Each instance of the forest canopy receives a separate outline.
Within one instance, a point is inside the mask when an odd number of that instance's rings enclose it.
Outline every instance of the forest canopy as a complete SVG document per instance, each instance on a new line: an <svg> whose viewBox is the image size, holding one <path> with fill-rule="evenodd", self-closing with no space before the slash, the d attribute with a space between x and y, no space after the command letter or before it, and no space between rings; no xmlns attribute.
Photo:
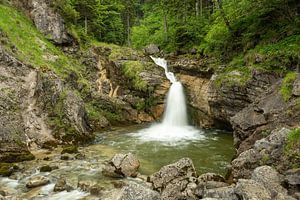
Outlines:
<svg viewBox="0 0 300 200"><path fill-rule="evenodd" d="M175 51L188 52L193 49L204 55L217 55L229 61L232 57L261 45L273 44L282 40L288 37L292 37L293 42L299 41L299 29L300 25L299 12L300 7L298 0L170 0L54 0L54 6L60 10L66 20L67 27L74 37L83 42L87 40L95 39L104 42L132 46L139 49L153 43L157 45L166 52L173 52Z"/></svg>

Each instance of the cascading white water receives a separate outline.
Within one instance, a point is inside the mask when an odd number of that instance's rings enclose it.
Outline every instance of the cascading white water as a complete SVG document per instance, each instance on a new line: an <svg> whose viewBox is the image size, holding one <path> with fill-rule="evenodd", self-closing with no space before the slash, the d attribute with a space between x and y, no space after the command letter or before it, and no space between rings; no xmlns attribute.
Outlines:
<svg viewBox="0 0 300 200"><path fill-rule="evenodd" d="M159 66L160 66L164 68L166 77L169 79L172 84L169 90L167 98L166 107L164 114L164 117L162 123L163 125L174 126L186 126L188 125L186 104L184 92L182 84L178 81L176 79L175 75L171 72L168 71L167 62L165 59L159 58L155 58L151 56L150 56L153 61Z"/></svg>
<svg viewBox="0 0 300 200"><path fill-rule="evenodd" d="M165 110L163 119L162 124L170 126L186 126L188 125L186 104L184 92L182 84L179 82L174 82L170 88L168 94L166 105L166 109Z"/></svg>
<svg viewBox="0 0 300 200"><path fill-rule="evenodd" d="M165 59L159 58L155 58L151 56L152 60L159 66L163 67L167 78L172 84L167 95L166 108L165 107L162 123L152 125L151 127L142 130L135 134L137 136L143 141L153 141L166 142L172 145L179 142L183 142L187 140L199 140L204 138L200 130L188 125L188 120L186 104L184 90L182 84L178 81L173 73L168 71L167 62Z"/></svg>

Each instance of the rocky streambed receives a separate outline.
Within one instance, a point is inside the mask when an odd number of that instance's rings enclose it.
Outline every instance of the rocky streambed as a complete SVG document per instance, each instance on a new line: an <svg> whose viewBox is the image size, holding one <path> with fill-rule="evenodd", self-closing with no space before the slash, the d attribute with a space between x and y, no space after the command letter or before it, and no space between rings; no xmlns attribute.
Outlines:
<svg viewBox="0 0 300 200"><path fill-rule="evenodd" d="M140 191L148 191L150 195L154 194L160 198L159 194L154 192L151 188L151 183L147 181L147 177L156 172L163 166L176 161L183 157L190 156L196 164L196 168L192 166L195 176L197 170L200 174L210 171L218 172L224 175L227 169L234 152L232 141L232 137L230 133L215 130L207 131L199 129L198 135L198 139L188 140L183 140L177 143L171 142L148 142L142 141L134 135L140 129L145 128L145 125L140 125L123 128L120 128L110 131L105 134L99 133L94 143L87 146L78 148L74 146L61 147L50 150L42 150L32 151L36 159L32 161L17 163L9 169L11 175L7 178L0 178L0 191L3 199L118 199L121 191L123 191L125 187L130 186L129 191L135 192ZM114 157L114 164L109 160ZM193 165L191 160L189 158L189 165ZM149 197L140 197L143 199Z"/></svg>
<svg viewBox="0 0 300 200"><path fill-rule="evenodd" d="M285 199L299 199L299 181L300 173L299 169L283 170L284 166L275 165L276 161L281 164L280 159L284 159L284 153L283 144L286 140L287 128L274 131L267 137L256 142L254 147L241 154L231 162L232 167L228 166L230 158L222 160L226 165L227 169L231 169L231 173L224 174L223 166L202 168L198 166L202 162L205 167L202 157L192 159L184 156L184 150L174 151L180 146L168 146L178 157L168 158L169 154L164 155L164 159L168 164L153 165L154 154L152 159L142 155L147 152L140 148L135 140L135 146L139 148L134 150L124 141L118 141L118 134L122 133L122 138L130 137L134 131L141 126L128 128L126 132L123 128L112 131L106 135L101 134L92 145L77 148L73 146L61 147L51 150L40 150L31 152L35 155L36 160L19 163L11 168L12 174L8 177L0 179L0 199L70 199L145 200L164 199L162 200L185 199L226 199L230 200L249 199ZM215 139L221 145L226 146L225 140L220 139L222 133L213 133L205 132L202 139L211 145L202 148L198 145L198 151L203 151L207 148L213 147ZM210 155L205 155L213 161L214 155L224 156L220 152L212 150ZM269 162L274 163L273 167L267 166ZM163 158L159 156L159 150L157 154L158 160ZM270 157L266 161L266 156Z"/></svg>

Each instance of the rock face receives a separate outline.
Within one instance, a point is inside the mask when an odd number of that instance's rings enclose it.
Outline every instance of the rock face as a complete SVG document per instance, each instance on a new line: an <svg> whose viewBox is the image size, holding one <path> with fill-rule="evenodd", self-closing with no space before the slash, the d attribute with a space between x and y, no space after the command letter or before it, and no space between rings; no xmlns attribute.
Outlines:
<svg viewBox="0 0 300 200"><path fill-rule="evenodd" d="M292 165L288 160L284 153L284 145L286 141L286 137L289 130L284 128L280 130L275 130L267 137L260 140L256 141L252 148L241 153L237 158L232 161L232 173L235 178L250 178L253 170L257 167L261 165L268 164L272 164L276 166L276 169L282 172L287 169Z"/></svg>
<svg viewBox="0 0 300 200"><path fill-rule="evenodd" d="M140 164L140 163L136 156L131 153L127 153L129 154L117 154L108 162L103 170L103 174L107 176L114 177L136 177L138 168L139 168Z"/></svg>
<svg viewBox="0 0 300 200"><path fill-rule="evenodd" d="M72 38L70 37L66 31L64 24L64 20L63 19L59 13L54 11L54 10L50 5L51 1L43 0L42 1L38 0L31 0L28 2L28 6L30 9L30 15L36 27L46 36L55 43L60 45L63 44L70 43L72 42Z"/></svg>
<svg viewBox="0 0 300 200"><path fill-rule="evenodd" d="M21 110L23 110L22 105L23 98L26 93L26 89L24 88L23 81L28 73L32 70L5 52L4 49L0 46L0 113L0 162L12 162L25 160L34 158L33 157L28 150L26 145L25 126L23 122L22 114Z"/></svg>
<svg viewBox="0 0 300 200"><path fill-rule="evenodd" d="M150 182L152 183L153 189L159 192L164 200L179 199L196 199L196 197L193 193L193 190L197 187L196 183L197 179L196 176L196 172L191 159L187 158L182 158L177 162L163 167L157 172L150 176Z"/></svg>
<svg viewBox="0 0 300 200"><path fill-rule="evenodd" d="M262 132L259 130L272 130L276 127L287 126L297 126L300 120L299 110L296 106L296 100L292 100L287 102L283 100L283 98L280 92L280 83L277 83L261 98L251 104L247 107L231 118L231 122L234 130L235 144L243 148L244 144L249 143L252 138L249 138L253 133L256 134L255 132ZM291 110L291 112L287 111Z"/></svg>
<svg viewBox="0 0 300 200"><path fill-rule="evenodd" d="M252 73L252 78L248 81L247 81L245 85L233 85L223 84L219 86L212 84L209 93L209 103L213 117L220 121L223 121L227 123L231 122L230 118L232 117L244 108L251 103L255 101L255 99L263 93L273 84L278 80L277 76L271 73L267 73L254 71ZM256 116L252 116L254 121L255 119ZM260 123L264 123L261 120Z"/></svg>

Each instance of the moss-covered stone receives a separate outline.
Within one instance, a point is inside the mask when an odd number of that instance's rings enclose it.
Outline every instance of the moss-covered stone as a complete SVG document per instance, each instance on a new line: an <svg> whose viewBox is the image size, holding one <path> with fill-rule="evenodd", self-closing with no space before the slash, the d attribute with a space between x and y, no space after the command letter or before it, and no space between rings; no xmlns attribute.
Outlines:
<svg viewBox="0 0 300 200"><path fill-rule="evenodd" d="M9 176L13 173L14 167L14 165L9 163L0 163L0 175L3 176Z"/></svg>
<svg viewBox="0 0 300 200"><path fill-rule="evenodd" d="M2 154L1 161L2 162L9 163L20 162L24 161L33 160L35 159L34 155L29 152L20 152L22 153L16 152L5 152L3 156Z"/></svg>
<svg viewBox="0 0 300 200"><path fill-rule="evenodd" d="M61 153L62 154L69 153L70 154L74 154L79 152L77 146L71 145L73 146L68 146L64 147Z"/></svg>
<svg viewBox="0 0 300 200"><path fill-rule="evenodd" d="M40 168L40 172L48 172L52 171L52 167L49 166L49 165L45 165L41 167Z"/></svg>

